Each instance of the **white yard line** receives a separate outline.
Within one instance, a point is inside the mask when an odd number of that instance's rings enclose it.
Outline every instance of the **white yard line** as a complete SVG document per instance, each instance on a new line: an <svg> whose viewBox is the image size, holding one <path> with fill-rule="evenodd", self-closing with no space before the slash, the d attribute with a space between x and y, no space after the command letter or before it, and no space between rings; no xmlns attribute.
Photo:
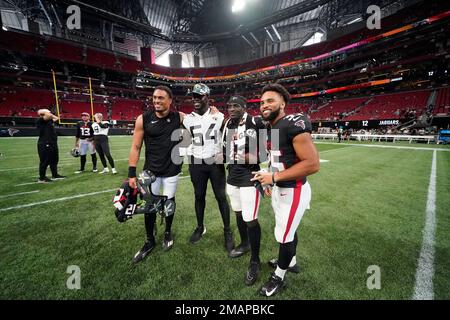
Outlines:
<svg viewBox="0 0 450 320"><path fill-rule="evenodd" d="M359 144L354 144L346 143L341 145L347 145L359 147L380 148L401 149L417 150L434 151L445 151L450 152L450 149L440 148L432 148L418 147L398 146L379 145ZM327 144L338 145L338 143L313 141L316 144Z"/></svg>
<svg viewBox="0 0 450 320"><path fill-rule="evenodd" d="M25 208L39 205L51 203L58 202L75 199L90 196L105 193L112 192L117 190L117 188L115 189L109 189L90 193L74 195L72 196L53 199L38 202L21 205L5 208L0 209L0 212L3 212L12 210ZM182 176L179 178L180 180L189 178L191 176L187 175L189 176Z"/></svg>
<svg viewBox="0 0 450 320"><path fill-rule="evenodd" d="M434 257L435 253L434 242L436 226L436 215L435 217L436 206L436 151L434 151L429 182L426 212L426 221L423 233L423 240L416 273L416 279L414 291L413 300L433 300L434 298L433 284L434 268Z"/></svg>
<svg viewBox="0 0 450 320"><path fill-rule="evenodd" d="M6 195L2 195L1 194L0 199L5 198L17 196L22 195L34 193L38 193L40 191L38 190L34 190L36 191L25 192L12 194Z"/></svg>
<svg viewBox="0 0 450 320"><path fill-rule="evenodd" d="M24 183L16 185L15 186L15 187L29 185L36 184L40 183L36 181L34 182Z"/></svg>
<svg viewBox="0 0 450 320"><path fill-rule="evenodd" d="M109 189L107 190L106 190L90 193L85 194L73 195L72 196L53 199L38 202L21 205L6 208L0 209L0 212L3 212L16 209L20 209L39 205L57 202L65 201L83 197L95 195L110 192L116 191L118 189Z"/></svg>
<svg viewBox="0 0 450 320"><path fill-rule="evenodd" d="M16 168L2 169L1 168L0 172L23 170L27 170L34 169L38 170L40 168L37 166L33 167ZM58 167L73 166L77 164L78 163L64 163L60 165L58 163ZM126 158L124 158L122 159L113 160L116 162L121 161L127 161L130 159Z"/></svg>

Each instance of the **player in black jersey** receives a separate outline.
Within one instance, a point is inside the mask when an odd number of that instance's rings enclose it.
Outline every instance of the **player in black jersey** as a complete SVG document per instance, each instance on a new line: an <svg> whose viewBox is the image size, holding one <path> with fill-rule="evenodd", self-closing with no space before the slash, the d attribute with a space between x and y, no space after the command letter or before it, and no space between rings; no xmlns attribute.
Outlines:
<svg viewBox="0 0 450 320"><path fill-rule="evenodd" d="M184 114L179 112L170 110L173 96L172 91L167 86L159 86L154 89L153 97L154 111L147 111L138 117L135 124L132 146L130 151L129 160L129 186L136 189L136 167L138 163L142 144L145 143L145 159L144 170L150 170L157 176L156 180L151 186L153 194L160 194L160 187L164 188L161 194L167 196L171 203L170 214L165 219L165 230L163 244L163 250L167 251L173 247L173 239L171 228L174 217L175 209L175 196L178 180L178 176L181 171L182 162L172 161L171 154L178 143L177 139L173 139L172 134L181 127L181 124ZM141 250L137 252L133 259L136 264L147 256L154 248L156 243L154 235L154 229L156 217L156 213L151 214L145 214L145 227L147 236L147 240Z"/></svg>
<svg viewBox="0 0 450 320"><path fill-rule="evenodd" d="M284 278L287 271L296 265L297 228L304 213L309 207L311 196L311 189L306 177L317 172L320 166L318 153L311 138L311 122L305 115L301 114L286 115L284 110L290 99L290 95L284 87L278 84L269 84L262 89L260 108L263 119L268 122L268 141L267 146L270 158L270 173L256 172L253 181L259 180L262 185L274 185L272 192L272 205L275 215L276 224L275 229L275 239L280 243L276 270L270 277L268 282L262 287L260 293L265 296L272 296L281 290L285 284Z"/></svg>
<svg viewBox="0 0 450 320"><path fill-rule="evenodd" d="M93 166L93 172L97 172L97 160L95 148L93 142L93 136L94 134L90 117L89 113L83 112L81 115L82 121L77 122L77 130L76 135L75 148L79 149L80 153L80 170L76 171L75 174L83 173L85 169L86 159L86 155L88 150L91 155Z"/></svg>
<svg viewBox="0 0 450 320"><path fill-rule="evenodd" d="M226 124L224 134L225 159L228 164L227 191L233 211L235 211L237 224L241 239L241 244L231 251L229 256L233 258L238 257L251 250L250 264L245 277L245 284L250 285L255 283L260 272L261 268L259 254L261 234L261 229L258 220L258 213L261 196L263 196L251 180L253 172L261 170L259 164L261 160L259 156L262 152L259 152L259 139L265 127L262 121L261 117L253 117L246 112L246 99L241 96L232 96L228 102L228 110L230 117Z"/></svg>
<svg viewBox="0 0 450 320"><path fill-rule="evenodd" d="M183 125L191 135L191 145L188 152L191 156L189 166L191 181L194 187L195 199L195 209L197 221L197 226L190 238L190 242L194 244L198 242L206 232L204 224L204 214L206 203L206 196L208 181L211 181L212 188L217 202L224 226L224 246L229 254L234 247L234 243L232 233L230 227L230 211L225 189L226 183L225 167L222 161L216 161L218 156L222 154L221 132L224 122L224 115L211 107L209 104L210 89L205 84L199 83L194 86L191 92L194 106L194 111L186 116L183 121Z"/></svg>

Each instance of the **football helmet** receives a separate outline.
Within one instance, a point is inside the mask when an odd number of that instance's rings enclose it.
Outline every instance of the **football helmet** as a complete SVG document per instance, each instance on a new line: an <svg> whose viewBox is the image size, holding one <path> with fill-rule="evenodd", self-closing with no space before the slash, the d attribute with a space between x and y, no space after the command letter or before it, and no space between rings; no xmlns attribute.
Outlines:
<svg viewBox="0 0 450 320"><path fill-rule="evenodd" d="M168 196L154 195L151 190L151 184L156 181L156 177L150 170L144 170L139 176L137 180L137 188L135 189L130 187L128 180L122 183L121 187L117 190L113 199L113 203L115 208L115 215L119 222L124 222L136 214L158 214L162 217L171 216L175 210L175 201L171 199L169 201L167 197ZM138 193L142 202L138 203Z"/></svg>
<svg viewBox="0 0 450 320"><path fill-rule="evenodd" d="M131 219L136 210L137 206L137 200L138 190L130 187L128 181L125 181L116 192L116 194L113 199L113 203L115 208L115 213L116 217L119 222L124 222L129 219Z"/></svg>
<svg viewBox="0 0 450 320"><path fill-rule="evenodd" d="M149 170L145 170L141 172L137 180L137 186L140 196L143 201L142 205L138 209L138 213L145 213L143 214L152 213L157 213L162 216L166 216L165 209L165 204L167 200L167 196L154 195L151 190L151 184L156 181L156 176Z"/></svg>
<svg viewBox="0 0 450 320"><path fill-rule="evenodd" d="M72 150L71 148L70 154L74 157L78 157L80 156L80 152L78 148L73 148Z"/></svg>

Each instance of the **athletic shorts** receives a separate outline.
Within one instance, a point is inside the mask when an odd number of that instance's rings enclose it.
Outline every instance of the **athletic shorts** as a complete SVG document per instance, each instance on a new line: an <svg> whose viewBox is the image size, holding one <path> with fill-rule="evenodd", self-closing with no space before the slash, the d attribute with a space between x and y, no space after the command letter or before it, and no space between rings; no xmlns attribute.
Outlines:
<svg viewBox="0 0 450 320"><path fill-rule="evenodd" d="M295 233L306 210L310 208L311 190L309 183L307 182L302 185L300 184L294 188L282 188L274 186L272 190L272 207L274 211L276 222L274 233L277 242L282 243L293 242Z"/></svg>
<svg viewBox="0 0 450 320"><path fill-rule="evenodd" d="M157 177L155 183L154 181L151 185L151 190L154 195L164 195L168 197L168 199L174 198L176 192L179 176L177 175L174 176L170 177ZM161 190L161 186L162 188L162 193Z"/></svg>
<svg viewBox="0 0 450 320"><path fill-rule="evenodd" d="M231 206L233 211L242 211L242 217L245 222L249 222L258 219L258 213L261 196L260 192L253 186L249 187L239 187L228 184L226 186L227 195L229 196Z"/></svg>
<svg viewBox="0 0 450 320"><path fill-rule="evenodd" d="M80 139L79 146L80 155L84 156L85 155L86 155L88 150L91 155L96 153L94 146L92 141L88 141L87 139Z"/></svg>

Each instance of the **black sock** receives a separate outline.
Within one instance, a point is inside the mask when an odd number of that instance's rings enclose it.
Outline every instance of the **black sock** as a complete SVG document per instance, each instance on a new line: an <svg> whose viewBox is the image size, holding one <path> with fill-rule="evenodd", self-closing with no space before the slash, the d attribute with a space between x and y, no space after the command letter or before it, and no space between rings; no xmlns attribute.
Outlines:
<svg viewBox="0 0 450 320"><path fill-rule="evenodd" d="M240 211L238 212L236 212L236 221L240 236L242 245L247 245L249 242L249 237L247 229L247 226L244 220L243 221L242 212Z"/></svg>
<svg viewBox="0 0 450 320"><path fill-rule="evenodd" d="M155 242L154 231L155 224L156 218L156 213L152 213L154 214L145 214L144 217L146 233L148 242Z"/></svg>
<svg viewBox="0 0 450 320"><path fill-rule="evenodd" d="M260 262L259 253L260 249L261 233L261 229L258 220L254 220L248 223L247 222L248 230L248 237L250 242L251 252L251 261L258 262Z"/></svg>
<svg viewBox="0 0 450 320"><path fill-rule="evenodd" d="M86 155L81 155L80 157L80 161L81 165L80 166L80 170L83 171L85 170L86 158L87 158Z"/></svg>
<svg viewBox="0 0 450 320"><path fill-rule="evenodd" d="M173 214L167 217L165 217L165 232L170 232L175 213L173 213Z"/></svg>
<svg viewBox="0 0 450 320"><path fill-rule="evenodd" d="M278 261L278 265L281 269L286 270L287 270L292 259L295 254L295 252L294 241L286 243L280 244Z"/></svg>

